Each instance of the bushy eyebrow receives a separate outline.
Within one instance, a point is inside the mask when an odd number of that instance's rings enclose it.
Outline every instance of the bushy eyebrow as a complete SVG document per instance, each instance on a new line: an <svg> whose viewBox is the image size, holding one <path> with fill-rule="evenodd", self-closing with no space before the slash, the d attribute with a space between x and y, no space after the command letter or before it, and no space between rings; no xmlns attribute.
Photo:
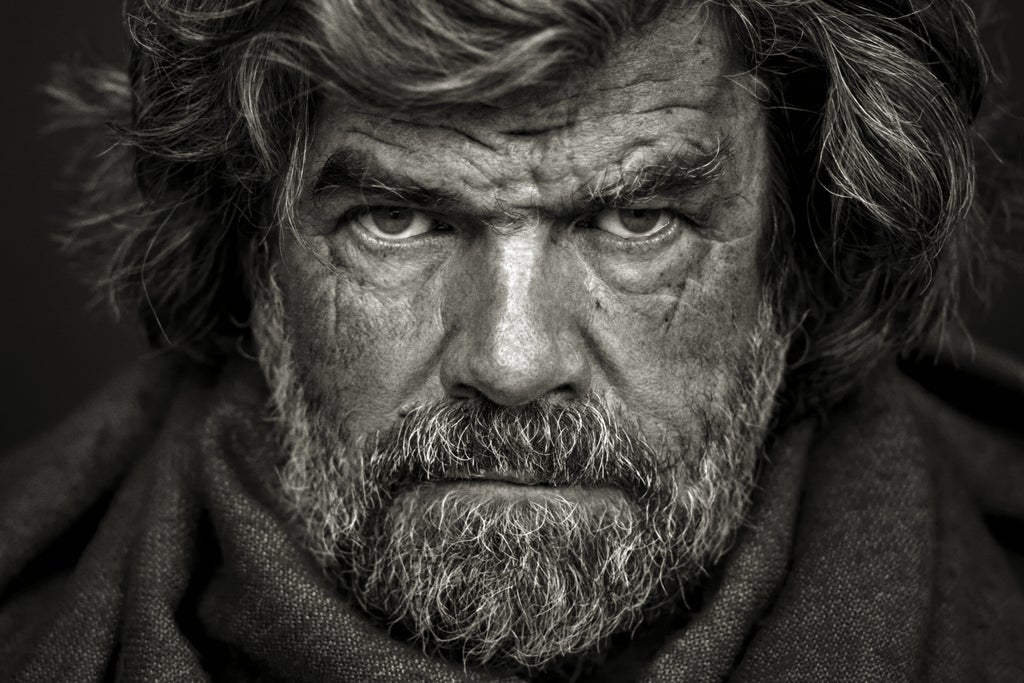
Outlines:
<svg viewBox="0 0 1024 683"><path fill-rule="evenodd" d="M581 187L575 188L568 197L569 205L560 207L559 213L576 213L603 208L622 208L662 198L683 197L718 182L731 153L727 143L720 142L714 149L704 151L676 150L651 160L634 169L619 168L606 170ZM382 200L446 212L465 211L470 199L437 187L428 187L406 175L383 167L368 153L359 150L339 149L326 159L306 193L315 203L337 192L359 196L364 201Z"/></svg>
<svg viewBox="0 0 1024 683"><path fill-rule="evenodd" d="M368 199L376 198L442 210L455 208L463 203L458 195L436 188L427 187L407 176L384 168L369 154L360 150L340 149L331 154L323 164L307 193L313 201L319 201L336 192L351 193Z"/></svg>
<svg viewBox="0 0 1024 683"><path fill-rule="evenodd" d="M727 163L731 156L730 148L724 140L713 149L699 152L678 150L648 162L636 169L622 169L604 173L588 186L583 197L577 199L588 205L605 208L625 208L662 198L685 197L720 181Z"/></svg>

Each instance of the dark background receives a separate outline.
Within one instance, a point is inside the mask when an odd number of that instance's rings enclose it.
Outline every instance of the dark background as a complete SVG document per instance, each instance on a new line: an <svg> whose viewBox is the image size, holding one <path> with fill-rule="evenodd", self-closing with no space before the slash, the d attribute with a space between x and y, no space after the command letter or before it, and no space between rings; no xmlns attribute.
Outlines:
<svg viewBox="0 0 1024 683"><path fill-rule="evenodd" d="M2 203L4 225L0 245L0 371L2 398L0 414L0 448L14 444L46 428L82 400L118 367L146 350L139 333L132 325L117 325L103 306L89 305L94 296L74 279L52 236L60 226L72 194L59 180L75 146L75 138L67 134L43 136L46 105L41 89L53 62L81 59L89 63L123 61L119 0L38 0L32 3L19 0L0 3L0 63L4 78L0 117L3 156ZM1023 276L1018 270L1005 278L1006 284L987 310L973 297L964 303L964 316L977 338L990 343L1019 358L1024 358ZM1024 2L1003 0L990 23L999 30L989 37L990 52L1002 82L998 84L1009 113L1024 113L1024 40ZM1011 142L1004 153L1010 160L1021 157L1020 135L1012 132L1003 136ZM1024 238L1017 236L1011 240L1024 247Z"/></svg>

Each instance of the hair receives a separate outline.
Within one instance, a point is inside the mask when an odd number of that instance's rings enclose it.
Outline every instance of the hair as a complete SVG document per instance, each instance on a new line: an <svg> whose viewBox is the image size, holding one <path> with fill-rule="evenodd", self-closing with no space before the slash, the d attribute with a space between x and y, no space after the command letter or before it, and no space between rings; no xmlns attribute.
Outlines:
<svg viewBox="0 0 1024 683"><path fill-rule="evenodd" d="M65 122L106 129L103 148L67 244L94 262L92 280L116 305L137 312L154 344L212 360L231 354L249 334L250 285L267 266L266 237L273 227L288 224L317 113L324 99L411 110L491 102L536 87L556 87L574 73L600 65L611 45L656 18L662 3L651 0L245 0L128 0L124 11L131 52L128 69L61 70L50 87ZM766 276L787 316L801 325L790 355L786 391L792 410L826 406L853 390L873 365L920 344L954 311L958 286L984 236L976 205L973 119L977 116L988 74L973 14L966 0L703 0L707 10L717 12L748 67L764 84L776 160L775 225L763 257Z"/></svg>

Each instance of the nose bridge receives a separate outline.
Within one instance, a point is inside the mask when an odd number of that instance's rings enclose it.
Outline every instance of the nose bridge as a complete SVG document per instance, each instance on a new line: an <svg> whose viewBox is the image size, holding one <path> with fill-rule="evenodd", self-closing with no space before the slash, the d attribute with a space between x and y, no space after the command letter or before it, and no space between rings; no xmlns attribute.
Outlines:
<svg viewBox="0 0 1024 683"><path fill-rule="evenodd" d="M553 263L549 242L541 231L528 229L495 230L485 240L476 267L471 263L464 305L460 307L458 326L461 334L447 383L454 392L481 394L496 402L511 405L524 403L553 394L580 392L583 379L582 359L572 340L572 321L559 296L557 264Z"/></svg>
<svg viewBox="0 0 1024 683"><path fill-rule="evenodd" d="M543 363L555 344L557 332L550 325L550 305L554 302L542 295L545 278L544 248L528 235L504 235L494 240L504 245L498 247L498 254L485 285L490 294L484 297L481 325L483 348L490 346L496 362L517 367L523 372L529 364Z"/></svg>

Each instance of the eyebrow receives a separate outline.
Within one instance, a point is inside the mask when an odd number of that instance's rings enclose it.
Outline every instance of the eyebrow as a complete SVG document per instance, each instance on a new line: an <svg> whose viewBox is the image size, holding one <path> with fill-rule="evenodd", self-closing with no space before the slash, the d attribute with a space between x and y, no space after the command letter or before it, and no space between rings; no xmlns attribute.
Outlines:
<svg viewBox="0 0 1024 683"><path fill-rule="evenodd" d="M463 203L458 195L436 188L429 188L407 176L381 167L370 154L358 150L341 149L331 154L324 163L308 191L308 195L315 201L321 200L336 192L348 192L364 197L377 197L440 210L452 209Z"/></svg>
<svg viewBox="0 0 1024 683"><path fill-rule="evenodd" d="M621 168L614 173L605 172L584 190L585 194L582 198L585 203L605 208L624 208L657 199L688 196L721 180L728 161L731 157L731 149L726 141L721 140L714 149L696 152L676 150L634 169Z"/></svg>
<svg viewBox="0 0 1024 683"><path fill-rule="evenodd" d="M676 149L633 169L623 167L604 171L579 188L574 188L569 198L570 206L560 207L567 213L577 213L586 209L603 208L623 208L660 198L684 197L719 181L731 153L729 144L721 139L714 149L699 151ZM441 211L456 211L470 203L464 197L440 188L426 186L406 175L383 167L368 153L359 150L339 149L326 159L307 191L308 196L314 201L321 201L337 192L359 195L365 201L380 199Z"/></svg>

